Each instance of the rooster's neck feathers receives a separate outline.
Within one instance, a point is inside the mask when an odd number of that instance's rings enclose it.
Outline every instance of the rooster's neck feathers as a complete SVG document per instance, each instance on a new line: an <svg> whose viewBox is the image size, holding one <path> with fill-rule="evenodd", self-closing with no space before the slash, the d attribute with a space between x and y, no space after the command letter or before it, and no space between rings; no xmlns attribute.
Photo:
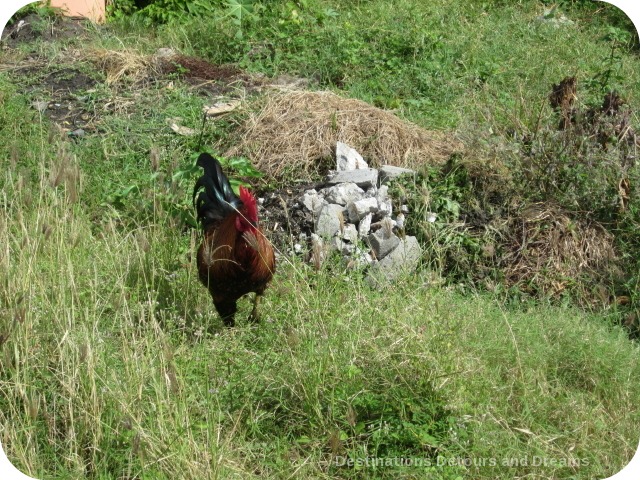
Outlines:
<svg viewBox="0 0 640 480"><path fill-rule="evenodd" d="M244 205L242 201L233 191L228 179L224 173L218 160L206 153L202 153L198 158L197 165L203 168L204 173L196 182L193 193L193 199L197 212L197 219L206 230L210 225L214 225L233 213L243 210Z"/></svg>
<svg viewBox="0 0 640 480"><path fill-rule="evenodd" d="M247 219L252 223L257 224L258 220L258 216L257 203L255 198L250 192L250 191L243 186L240 186L239 190L240 194L240 199L244 205L244 213Z"/></svg>

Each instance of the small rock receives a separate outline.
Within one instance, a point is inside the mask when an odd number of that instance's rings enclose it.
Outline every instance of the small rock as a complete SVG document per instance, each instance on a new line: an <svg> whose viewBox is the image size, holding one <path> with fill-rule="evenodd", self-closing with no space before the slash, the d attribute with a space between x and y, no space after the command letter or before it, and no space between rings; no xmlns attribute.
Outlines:
<svg viewBox="0 0 640 480"><path fill-rule="evenodd" d="M350 242L354 244L358 241L358 231L355 225L349 223L344 226L341 236L341 238Z"/></svg>
<svg viewBox="0 0 640 480"><path fill-rule="evenodd" d="M364 265L370 265L374 263L374 259L373 258L369 253L362 253L356 257L356 261Z"/></svg>
<svg viewBox="0 0 640 480"><path fill-rule="evenodd" d="M370 230L373 215L374 214L370 213L366 215L360 220L360 221L358 225L358 233L361 238L363 238L367 236Z"/></svg>
<svg viewBox="0 0 640 480"><path fill-rule="evenodd" d="M379 205L378 212L378 216L381 217L386 217L391 215L392 211L392 204L390 200L386 200L388 201L381 202Z"/></svg>
<svg viewBox="0 0 640 480"><path fill-rule="evenodd" d="M359 169L367 169L368 165L357 151L348 145L341 142L337 142L336 150L337 170L340 171L349 171Z"/></svg>
<svg viewBox="0 0 640 480"><path fill-rule="evenodd" d="M397 228L402 230L403 229L404 229L405 216L403 213L399 213L396 217L395 220Z"/></svg>
<svg viewBox="0 0 640 480"><path fill-rule="evenodd" d="M297 243L295 244L294 245L294 249L295 253L299 253L298 254L302 252L302 245Z"/></svg>
<svg viewBox="0 0 640 480"><path fill-rule="evenodd" d="M388 190L389 187L386 185L381 185L377 190L375 195L379 203L381 203L385 202L389 199Z"/></svg>
<svg viewBox="0 0 640 480"><path fill-rule="evenodd" d="M210 106L203 106L203 112L206 117L213 117L225 114L230 112L234 110L241 104L241 100L234 100L227 102L220 102Z"/></svg>
<svg viewBox="0 0 640 480"><path fill-rule="evenodd" d="M166 122L173 131L179 135L184 136L193 136L197 133L194 129L180 125L180 122L182 122L182 118L178 117L171 118L166 118Z"/></svg>
<svg viewBox="0 0 640 480"><path fill-rule="evenodd" d="M35 101L31 104L33 108L35 108L38 112L42 113L46 110L47 110L49 104L45 101Z"/></svg>
<svg viewBox="0 0 640 480"><path fill-rule="evenodd" d="M384 229L381 229L376 232L368 236L367 240L377 259L380 260L387 256L392 251L397 247L401 240L395 234L387 235L384 233Z"/></svg>
<svg viewBox="0 0 640 480"><path fill-rule="evenodd" d="M400 212L404 214L408 214L409 213L409 209L408 205L402 205L400 208Z"/></svg>
<svg viewBox="0 0 640 480"><path fill-rule="evenodd" d="M377 184L378 176L378 170L369 168L364 169L359 169L348 171L341 171L330 177L327 183L330 185L336 185L342 183L346 183L350 182L354 183L363 189L367 189Z"/></svg>
<svg viewBox="0 0 640 480"><path fill-rule="evenodd" d="M418 173L413 170L394 166L389 165L385 165L380 168L380 183L387 183L392 180L404 174L409 174L414 175Z"/></svg>
<svg viewBox="0 0 640 480"><path fill-rule="evenodd" d="M416 238L417 237L408 236L401 240L399 245L383 259L372 266L367 277L367 281L373 286L378 288L383 286L404 273L408 273L414 271L418 264L422 255L422 250Z"/></svg>
<svg viewBox="0 0 640 480"><path fill-rule="evenodd" d="M318 215L319 212L326 202L324 200L318 193L314 188L305 192L301 198L300 201L308 211L312 212L314 215Z"/></svg>
<svg viewBox="0 0 640 480"><path fill-rule="evenodd" d="M354 183L343 183L324 189L325 198L328 202L342 205L346 205L351 201L357 201L363 198L365 192Z"/></svg>
<svg viewBox="0 0 640 480"><path fill-rule="evenodd" d="M356 252L355 255L345 256L343 259L348 269L361 268L369 267L374 261L373 257L368 253L360 252Z"/></svg>
<svg viewBox="0 0 640 480"><path fill-rule="evenodd" d="M84 137L85 135L85 131L82 129L77 129L75 130L70 132L67 134L71 137Z"/></svg>
<svg viewBox="0 0 640 480"><path fill-rule="evenodd" d="M378 209L378 201L374 198L367 198L354 202L350 202L347 206L347 210L349 214L349 220L354 223L359 221L363 218L370 213L376 212Z"/></svg>
<svg viewBox="0 0 640 480"><path fill-rule="evenodd" d="M333 237L331 241L331 247L339 252L344 255L348 255L352 254L355 250L356 246L343 240L339 237Z"/></svg>
<svg viewBox="0 0 640 480"><path fill-rule="evenodd" d="M343 207L339 205L326 203L320 210L315 226L315 232L322 237L328 238L332 237L340 230L341 222L340 216L343 216Z"/></svg>
<svg viewBox="0 0 640 480"><path fill-rule="evenodd" d="M372 223L370 227L371 231L375 232L383 228L384 228L386 232L391 232L396 225L395 221L389 217L386 217L381 220L374 223Z"/></svg>

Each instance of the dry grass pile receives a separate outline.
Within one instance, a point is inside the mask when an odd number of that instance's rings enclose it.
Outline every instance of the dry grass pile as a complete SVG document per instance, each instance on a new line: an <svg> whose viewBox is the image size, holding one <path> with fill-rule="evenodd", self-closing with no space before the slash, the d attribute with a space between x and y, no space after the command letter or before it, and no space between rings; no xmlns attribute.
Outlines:
<svg viewBox="0 0 640 480"><path fill-rule="evenodd" d="M96 64L105 74L107 84L112 85L124 82L135 84L139 84L148 80L148 79L157 77L160 73L155 57L141 54L128 49L118 50L110 50L100 49L90 51L87 55L89 60Z"/></svg>
<svg viewBox="0 0 640 480"><path fill-rule="evenodd" d="M343 98L330 92L284 91L267 96L261 109L250 114L238 132L238 143L226 152L226 156L247 156L256 167L274 178L282 178L292 173L299 179L308 179L315 173L321 173L328 164L327 160L334 156L336 142L341 141L358 150L373 168L385 164L404 167L417 168L424 164L435 164L443 162L453 153L462 150L461 142L442 133L426 130L403 120L388 112L372 106L360 100Z"/></svg>
<svg viewBox="0 0 640 480"><path fill-rule="evenodd" d="M614 247L614 237L597 223L573 220L557 206L543 203L536 203L525 208L517 218L513 219L510 228L511 238L507 248L508 252L502 260L507 285L516 285L527 291L544 294L554 297L574 287L592 289L602 280L608 279L617 272L617 257ZM606 303L609 298L590 298ZM580 296L583 300L589 298L584 290Z"/></svg>

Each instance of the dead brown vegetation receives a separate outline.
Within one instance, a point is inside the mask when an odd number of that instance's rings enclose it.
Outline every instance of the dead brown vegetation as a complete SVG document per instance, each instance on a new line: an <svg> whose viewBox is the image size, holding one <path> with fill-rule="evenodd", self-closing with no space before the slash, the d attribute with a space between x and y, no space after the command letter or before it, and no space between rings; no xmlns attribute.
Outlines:
<svg viewBox="0 0 640 480"><path fill-rule="evenodd" d="M594 222L572 218L558 206L550 203L535 203L527 206L521 210L520 214L509 222L508 239L505 246L508 252L501 259L507 284L534 293L540 293L553 297L560 295L576 285L582 289L597 288L598 280L602 280L602 284L606 283L611 277L619 274L616 265L618 258L614 246L614 237L600 225ZM608 298L598 298L581 291L580 297L585 300L600 301L604 304L608 303Z"/></svg>
<svg viewBox="0 0 640 480"><path fill-rule="evenodd" d="M359 151L372 167L387 164L404 167L417 168L424 164L437 164L446 161L451 154L462 150L462 143L444 133L426 130L399 118L393 114L370 105L360 100L344 98L330 92L280 91L267 96L255 111L249 114L237 133L238 142L226 152L226 156L247 156L256 167L275 179L281 179L292 173L299 179L309 179L315 173L320 173L327 160L333 157L336 142L340 141L348 144Z"/></svg>

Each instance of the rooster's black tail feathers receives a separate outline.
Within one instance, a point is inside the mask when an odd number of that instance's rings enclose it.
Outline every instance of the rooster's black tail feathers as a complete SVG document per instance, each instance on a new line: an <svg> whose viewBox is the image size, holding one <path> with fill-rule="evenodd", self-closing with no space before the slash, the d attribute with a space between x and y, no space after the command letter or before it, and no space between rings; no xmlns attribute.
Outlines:
<svg viewBox="0 0 640 480"><path fill-rule="evenodd" d="M193 200L197 213L197 219L205 229L210 225L223 219L229 214L237 210L242 206L242 202L233 191L228 179L224 173L218 160L206 153L202 153L198 158L197 165L203 168L204 174L197 181L194 188L193 196ZM199 194L198 192L203 189Z"/></svg>

